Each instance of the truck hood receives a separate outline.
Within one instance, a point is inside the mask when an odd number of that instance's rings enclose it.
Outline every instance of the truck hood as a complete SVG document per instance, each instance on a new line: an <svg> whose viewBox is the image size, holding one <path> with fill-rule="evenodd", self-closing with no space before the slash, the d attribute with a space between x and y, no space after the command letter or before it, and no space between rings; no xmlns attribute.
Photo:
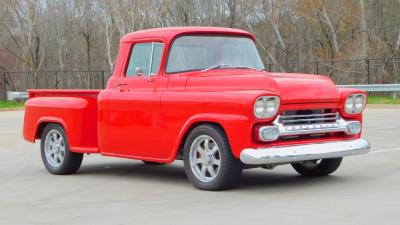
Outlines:
<svg viewBox="0 0 400 225"><path fill-rule="evenodd" d="M188 78L186 85L186 90L199 91L237 91L260 90L264 90L273 92L280 96L282 104L301 103L320 103L327 102L336 103L340 101L340 93L336 86L329 77L317 75L300 74L292 73L273 73L265 72L245 73L247 74L230 71L226 71L222 74L222 69L221 71L212 73L202 73L194 74Z"/></svg>

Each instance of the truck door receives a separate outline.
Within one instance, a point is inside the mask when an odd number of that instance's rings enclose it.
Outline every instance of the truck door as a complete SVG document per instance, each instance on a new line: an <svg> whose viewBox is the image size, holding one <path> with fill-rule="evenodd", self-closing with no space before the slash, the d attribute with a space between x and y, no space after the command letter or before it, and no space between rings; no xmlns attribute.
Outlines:
<svg viewBox="0 0 400 225"><path fill-rule="evenodd" d="M107 131L109 143L105 149L102 149L102 153L114 155L130 157L140 159L148 159L153 158L157 159L161 157L161 119L160 102L161 96L167 85L167 78L159 71L165 45L161 42L139 42L132 45L126 68L122 73L117 83L117 87L109 92Z"/></svg>

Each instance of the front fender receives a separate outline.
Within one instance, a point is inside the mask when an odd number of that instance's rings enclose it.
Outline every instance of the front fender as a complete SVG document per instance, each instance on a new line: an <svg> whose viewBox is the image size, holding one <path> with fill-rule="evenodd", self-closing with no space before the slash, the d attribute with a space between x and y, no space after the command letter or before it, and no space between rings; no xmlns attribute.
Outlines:
<svg viewBox="0 0 400 225"><path fill-rule="evenodd" d="M184 139L192 129L196 126L200 124L208 123L212 123L220 125L224 130L227 136L232 152L235 157L239 158L240 152L248 142L251 142L251 119L243 115L234 114L206 113L201 114L197 114L192 116L187 120L182 128L179 133L178 137L174 146L174 150L172 154L169 158L170 162L174 160L177 154L180 149L181 144L183 144Z"/></svg>

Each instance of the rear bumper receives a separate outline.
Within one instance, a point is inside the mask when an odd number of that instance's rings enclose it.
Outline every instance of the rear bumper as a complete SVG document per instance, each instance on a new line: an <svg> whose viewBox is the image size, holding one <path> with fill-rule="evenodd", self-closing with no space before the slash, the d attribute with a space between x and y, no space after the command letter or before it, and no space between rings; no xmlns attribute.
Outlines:
<svg viewBox="0 0 400 225"><path fill-rule="evenodd" d="M364 139L355 139L357 140L340 141L320 143L300 145L276 147L253 149L244 149L240 155L240 160L245 164L253 165L276 164L281 164L302 161L331 158L335 158L353 155L368 153L370 148L369 143Z"/></svg>

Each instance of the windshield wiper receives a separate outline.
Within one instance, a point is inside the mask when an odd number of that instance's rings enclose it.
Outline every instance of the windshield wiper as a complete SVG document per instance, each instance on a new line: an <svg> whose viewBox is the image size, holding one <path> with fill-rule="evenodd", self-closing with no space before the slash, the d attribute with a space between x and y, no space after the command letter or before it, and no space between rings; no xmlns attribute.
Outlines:
<svg viewBox="0 0 400 225"><path fill-rule="evenodd" d="M219 65L215 65L202 70L201 71L201 72L205 72L211 70L224 67L228 67L229 65L229 67L232 65L226 64L217 64Z"/></svg>
<svg viewBox="0 0 400 225"><path fill-rule="evenodd" d="M256 68L245 66L233 66L235 67L231 67L229 68L243 69L247 69L259 71L261 72L265 70L257 68Z"/></svg>
<svg viewBox="0 0 400 225"><path fill-rule="evenodd" d="M219 65L215 65L205 69L201 70L201 72L205 72L210 70L224 67L236 69L247 69L259 71L261 72L265 70L257 68L256 68L245 66L233 66L229 64L217 64Z"/></svg>

